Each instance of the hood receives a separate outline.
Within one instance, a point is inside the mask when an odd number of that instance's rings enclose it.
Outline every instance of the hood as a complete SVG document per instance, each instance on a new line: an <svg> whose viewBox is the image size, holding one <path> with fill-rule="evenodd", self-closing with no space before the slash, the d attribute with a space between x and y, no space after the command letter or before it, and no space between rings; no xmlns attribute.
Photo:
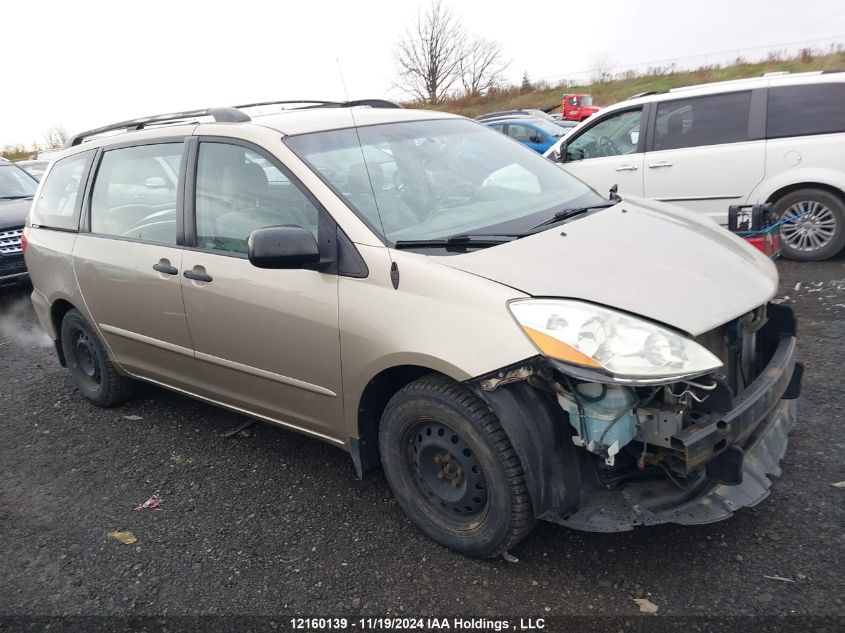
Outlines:
<svg viewBox="0 0 845 633"><path fill-rule="evenodd" d="M12 228L19 228L24 226L28 212L32 203L32 199L4 200L0 199L0 230Z"/></svg>
<svg viewBox="0 0 845 633"><path fill-rule="evenodd" d="M461 255L432 258L439 263L501 283L532 296L571 298L602 304L649 318L696 336L723 324L767 302L777 291L778 279L776 267L767 257L705 216L662 203L627 196L620 204L554 227L543 232L498 246Z"/></svg>

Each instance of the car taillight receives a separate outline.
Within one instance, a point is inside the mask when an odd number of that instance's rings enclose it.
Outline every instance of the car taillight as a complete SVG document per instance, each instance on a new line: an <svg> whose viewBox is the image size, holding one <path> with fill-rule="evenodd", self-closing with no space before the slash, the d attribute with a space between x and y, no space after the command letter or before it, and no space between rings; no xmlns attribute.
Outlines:
<svg viewBox="0 0 845 633"><path fill-rule="evenodd" d="M28 239L28 235L29 227L24 227L21 237L21 248L23 253L25 253L27 247Z"/></svg>

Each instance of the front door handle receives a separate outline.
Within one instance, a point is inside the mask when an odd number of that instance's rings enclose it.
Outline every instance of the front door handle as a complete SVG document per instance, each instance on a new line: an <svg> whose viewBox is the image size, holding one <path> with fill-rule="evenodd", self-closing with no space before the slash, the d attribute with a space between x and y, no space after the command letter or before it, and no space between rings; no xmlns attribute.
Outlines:
<svg viewBox="0 0 845 633"><path fill-rule="evenodd" d="M615 168L616 172L627 171L635 171L639 168L635 165L621 165Z"/></svg>
<svg viewBox="0 0 845 633"><path fill-rule="evenodd" d="M672 163L667 161L664 161L660 162L649 164L649 168L655 169L654 168L670 167L674 164Z"/></svg>
<svg viewBox="0 0 845 633"><path fill-rule="evenodd" d="M185 270L183 273L184 277L192 280L206 282L210 282L214 279L210 275L203 273L190 270Z"/></svg>
<svg viewBox="0 0 845 633"><path fill-rule="evenodd" d="M157 264L153 265L153 269L158 272L164 274L170 275L174 275L178 274L178 269L170 265L169 260L165 259L161 259Z"/></svg>

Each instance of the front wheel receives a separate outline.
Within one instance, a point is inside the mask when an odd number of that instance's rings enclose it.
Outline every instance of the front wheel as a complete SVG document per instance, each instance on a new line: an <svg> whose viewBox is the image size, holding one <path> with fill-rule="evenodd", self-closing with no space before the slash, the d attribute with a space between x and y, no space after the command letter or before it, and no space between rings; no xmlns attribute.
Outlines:
<svg viewBox="0 0 845 633"><path fill-rule="evenodd" d="M482 401L463 386L443 376L429 375L408 384L390 400L383 414L380 429L380 454L387 480L400 505L411 520L432 539L460 553L475 556L495 556L508 550L529 534L535 523L521 463L497 418Z"/></svg>
<svg viewBox="0 0 845 633"><path fill-rule="evenodd" d="M826 259L835 255L845 246L845 205L839 197L823 189L806 188L791 192L779 199L774 206L775 213L784 223L781 227L781 245L782 253L786 258L805 261L817 261Z"/></svg>
<svg viewBox="0 0 845 633"><path fill-rule="evenodd" d="M100 407L112 407L123 403L133 395L135 388L135 382L119 374L109 359L104 345L82 315L75 309L71 309L64 316L61 326L61 344L68 368L81 394L93 404Z"/></svg>

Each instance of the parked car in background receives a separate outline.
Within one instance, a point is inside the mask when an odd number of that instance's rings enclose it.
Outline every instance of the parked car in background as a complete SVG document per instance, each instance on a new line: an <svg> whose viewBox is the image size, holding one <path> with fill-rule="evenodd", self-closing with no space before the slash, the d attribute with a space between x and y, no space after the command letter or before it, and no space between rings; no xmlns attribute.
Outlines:
<svg viewBox="0 0 845 633"><path fill-rule="evenodd" d="M26 277L26 268L22 249L21 238L29 209L38 184L35 179L15 164L0 157L0 286L15 282Z"/></svg>
<svg viewBox="0 0 845 633"><path fill-rule="evenodd" d="M845 245L845 109L845 72L814 72L753 78L674 89L663 93L645 95L608 107L546 153L561 166L603 193L616 183L621 195L642 196L683 206L707 215L725 226L729 205L771 203L781 221L782 255L797 260L822 260L837 254Z"/></svg>
<svg viewBox="0 0 845 633"><path fill-rule="evenodd" d="M658 203L608 200L551 162L464 117L370 102L322 103L253 120L244 106L185 112L120 123L74 136L44 176L27 223L25 253L33 283L32 304L81 396L100 407L116 406L130 398L138 379L323 440L349 452L359 475L381 466L399 505L421 530L440 543L471 556L496 556L511 549L542 519L589 531L613 532L668 522L697 525L721 520L766 498L796 419L802 372L796 361L796 324L790 305L771 302L778 289L777 269L764 254L695 213ZM168 200L158 188L138 187L132 205L113 195L127 183L147 182L164 164L179 164Z"/></svg>
<svg viewBox="0 0 845 633"><path fill-rule="evenodd" d="M600 110L595 105L594 107L591 95L585 94L565 94L562 99L561 112L564 119L579 122L588 118Z"/></svg>
<svg viewBox="0 0 845 633"><path fill-rule="evenodd" d="M554 121L554 117L550 114L540 109L517 109L515 110L510 110L493 112L480 115L476 117L476 120L483 121L509 116L529 116Z"/></svg>
<svg viewBox="0 0 845 633"><path fill-rule="evenodd" d="M49 160L25 160L16 162L18 166L29 174L39 182L49 165Z"/></svg>
<svg viewBox="0 0 845 633"><path fill-rule="evenodd" d="M557 125L563 128L568 131L572 131L576 127L580 124L578 123L580 122L567 120L560 118L552 121Z"/></svg>
<svg viewBox="0 0 845 633"><path fill-rule="evenodd" d="M567 135L568 130L550 121L536 117L510 116L505 116L500 118L484 120L483 124L516 140L528 147L542 154L558 141Z"/></svg>

